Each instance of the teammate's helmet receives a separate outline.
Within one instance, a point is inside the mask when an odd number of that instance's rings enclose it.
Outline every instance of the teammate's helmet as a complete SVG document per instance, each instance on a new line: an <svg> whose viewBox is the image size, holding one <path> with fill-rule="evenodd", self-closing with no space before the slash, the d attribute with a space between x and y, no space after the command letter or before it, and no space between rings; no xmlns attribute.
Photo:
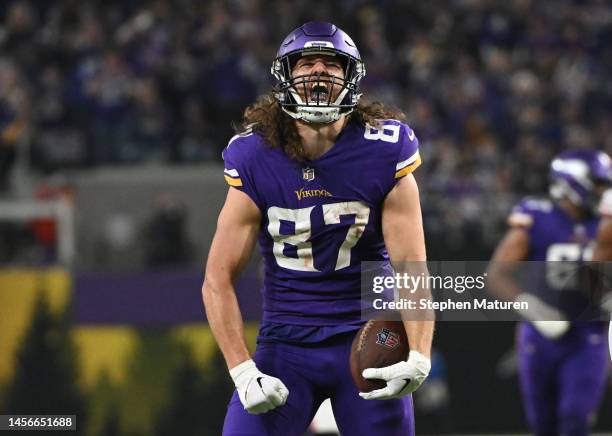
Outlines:
<svg viewBox="0 0 612 436"><path fill-rule="evenodd" d="M607 154L598 150L586 149L584 150L568 151L560 154L551 162L550 175L551 180L550 191L551 197L556 200L567 199L577 206L591 213L596 214L601 195L600 185L612 186L612 161Z"/></svg>
<svg viewBox="0 0 612 436"><path fill-rule="evenodd" d="M336 121L341 115L350 113L357 104L361 95L358 91L358 84L365 74L365 68L359 52L351 38L343 31L332 24L321 22L309 22L291 32L282 43L270 71L277 81L273 93L284 111L293 118L315 123L330 123ZM300 57L311 54L326 55L332 56L341 61L344 71L344 79L320 74L292 77L292 68ZM309 99L307 91L318 85L330 85L334 88L340 87L340 91L332 102L332 92L328 92L327 98ZM298 93L298 88L303 91L304 100Z"/></svg>

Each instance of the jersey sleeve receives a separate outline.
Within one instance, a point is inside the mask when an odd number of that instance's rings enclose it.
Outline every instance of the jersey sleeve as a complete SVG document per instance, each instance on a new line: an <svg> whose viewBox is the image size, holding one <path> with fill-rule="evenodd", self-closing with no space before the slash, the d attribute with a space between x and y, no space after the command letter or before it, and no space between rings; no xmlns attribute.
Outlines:
<svg viewBox="0 0 612 436"><path fill-rule="evenodd" d="M228 185L245 193L251 198L260 209L263 209L263 203L254 183L254 171L253 166L256 162L251 155L254 148L255 135L250 134L248 135L235 135L229 142L222 154L224 162L224 177Z"/></svg>
<svg viewBox="0 0 612 436"><path fill-rule="evenodd" d="M528 229L532 228L539 213L551 211L553 206L550 200L529 197L522 200L513 207L507 219L508 226Z"/></svg>
<svg viewBox="0 0 612 436"><path fill-rule="evenodd" d="M408 125L401 123L400 126L399 149L399 153L395 163L395 175L394 177L396 181L411 173L421 165L421 159L419 151L419 142L413 130Z"/></svg>

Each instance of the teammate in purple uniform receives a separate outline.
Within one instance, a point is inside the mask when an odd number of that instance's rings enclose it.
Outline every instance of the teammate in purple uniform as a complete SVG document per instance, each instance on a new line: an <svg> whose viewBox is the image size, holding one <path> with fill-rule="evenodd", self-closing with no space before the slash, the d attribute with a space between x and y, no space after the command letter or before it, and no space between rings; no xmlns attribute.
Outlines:
<svg viewBox="0 0 612 436"><path fill-rule="evenodd" d="M523 314L529 319L518 326L517 347L519 358L519 372L525 409L531 430L537 435L587 435L593 423L604 390L607 373L607 355L604 326L602 322L572 321L590 310L590 301L580 289L578 275L557 273L555 268L568 268L569 262L589 260L598 223L596 211L602 192L612 181L612 163L605 153L593 150L563 152L551 162L550 198L526 198L512 210L508 220L510 229L495 251L493 262L541 261L547 270L529 283L531 294L523 293L518 289L511 291L518 299L530 302L530 309Z"/></svg>
<svg viewBox="0 0 612 436"><path fill-rule="evenodd" d="M349 360L351 341L360 325L360 261L425 261L425 249L418 190L412 171L420 165L418 142L412 129L394 118L400 117L379 104L359 105L358 83L366 73L358 51L350 37L331 23L310 22L293 31L282 43L271 68L277 83L272 96L265 96L245 111L245 130L232 138L224 151L225 177L230 187L208 258L203 295L208 320L237 387L225 419L223 435L302 435L323 399L330 398L340 432L351 435L413 435L414 429L411 394L429 374L433 321L405 321L411 350L407 361L379 370L369 369L365 376L387 380L387 387L371 393L359 393L350 377ZM242 319L234 291L234 281L250 255L258 238L265 264L263 317L255 355L251 358L245 344Z"/></svg>

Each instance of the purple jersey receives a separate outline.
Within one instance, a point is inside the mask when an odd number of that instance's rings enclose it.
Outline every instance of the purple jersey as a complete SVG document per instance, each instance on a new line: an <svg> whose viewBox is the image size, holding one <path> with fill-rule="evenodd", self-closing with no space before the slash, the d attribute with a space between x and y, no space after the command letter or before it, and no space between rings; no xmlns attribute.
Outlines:
<svg viewBox="0 0 612 436"><path fill-rule="evenodd" d="M577 222L555 203L547 198L528 197L514 207L508 219L509 225L525 228L529 235L529 244L528 261L537 261L533 266L527 291L535 293L545 301L557 307L566 313L571 320L589 312L590 303L585 293L580 292L579 279L579 262L590 260L599 219L591 217Z"/></svg>
<svg viewBox="0 0 612 436"><path fill-rule="evenodd" d="M567 333L557 340L546 339L531 323L524 322L520 325L517 337L517 344L520 380L526 413L531 430L535 434L556 434L587 435L604 391L607 370L606 354L602 322L575 322ZM589 260L599 219L593 218L576 221L549 199L527 198L514 208L509 218L509 225L524 227L529 235L528 261L534 261L526 291L537 294L541 299L563 311L571 320L591 313L588 297L579 290L578 261Z"/></svg>
<svg viewBox="0 0 612 436"><path fill-rule="evenodd" d="M355 325L360 322L360 261L388 261L381 228L382 202L398 181L420 165L418 142L412 129L399 121L387 120L381 130L351 122L346 126L331 149L317 159L301 162L289 158L281 148L273 148L257 133L251 132L233 137L224 151L225 175L228 184L246 193L260 209L262 218L259 242L265 265L263 321L291 329L291 325L325 327Z"/></svg>

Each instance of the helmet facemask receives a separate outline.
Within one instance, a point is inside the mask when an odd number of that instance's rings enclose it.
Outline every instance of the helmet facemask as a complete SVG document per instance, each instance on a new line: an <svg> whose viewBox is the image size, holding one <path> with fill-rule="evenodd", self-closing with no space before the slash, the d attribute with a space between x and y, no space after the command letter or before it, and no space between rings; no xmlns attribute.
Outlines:
<svg viewBox="0 0 612 436"><path fill-rule="evenodd" d="M365 74L365 68L361 61L334 49L324 49L318 48L314 50L305 49L289 53L276 59L273 63L271 71L278 82L274 89L274 94L284 111L293 118L312 123L331 123L339 119L341 115L346 115L352 112L362 94L358 94L358 83ZM344 78L322 73L293 76L292 72L296 62L301 56L316 55L332 56L341 62L344 72Z"/></svg>

